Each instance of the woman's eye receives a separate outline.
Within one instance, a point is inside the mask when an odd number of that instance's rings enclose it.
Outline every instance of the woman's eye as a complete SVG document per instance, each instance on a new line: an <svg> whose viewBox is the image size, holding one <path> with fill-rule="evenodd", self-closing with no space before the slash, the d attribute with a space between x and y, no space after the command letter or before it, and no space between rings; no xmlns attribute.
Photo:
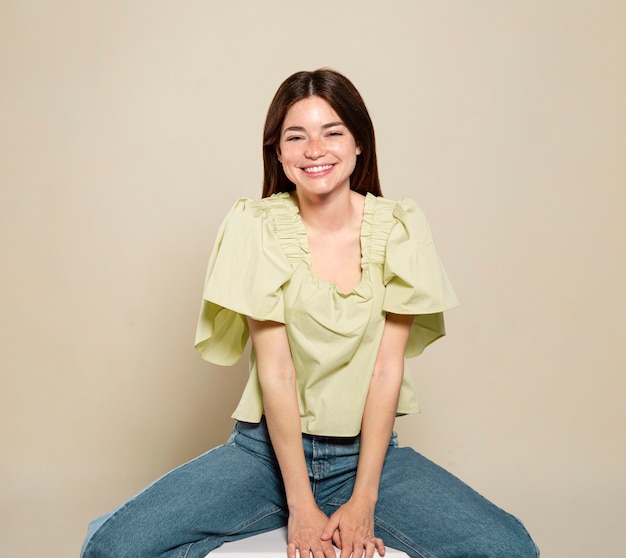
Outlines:
<svg viewBox="0 0 626 558"><path fill-rule="evenodd" d="M328 134L330 136L341 136L343 135L342 132L337 131L333 131Z"/></svg>
<svg viewBox="0 0 626 558"><path fill-rule="evenodd" d="M297 136L286 137L286 141L290 142L302 139L302 137L298 136Z"/></svg>

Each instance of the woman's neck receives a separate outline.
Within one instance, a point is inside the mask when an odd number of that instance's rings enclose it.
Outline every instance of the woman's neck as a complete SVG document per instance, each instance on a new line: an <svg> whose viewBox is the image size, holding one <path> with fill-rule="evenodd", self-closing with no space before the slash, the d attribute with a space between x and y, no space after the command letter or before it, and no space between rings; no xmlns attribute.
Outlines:
<svg viewBox="0 0 626 558"><path fill-rule="evenodd" d="M315 196L311 197L300 194L295 190L291 195L299 210L300 216L307 229L313 231L330 233L341 230L347 227L354 227L355 222L361 223L364 196L351 190L346 190L331 196Z"/></svg>

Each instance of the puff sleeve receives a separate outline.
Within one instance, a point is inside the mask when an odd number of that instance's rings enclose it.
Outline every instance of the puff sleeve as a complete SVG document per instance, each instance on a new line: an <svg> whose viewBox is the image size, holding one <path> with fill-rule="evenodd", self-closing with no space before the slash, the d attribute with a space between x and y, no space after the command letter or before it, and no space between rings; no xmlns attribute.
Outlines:
<svg viewBox="0 0 626 558"><path fill-rule="evenodd" d="M291 267L274 232L273 221L260 203L253 200L242 199L235 204L219 228L217 238L209 262L194 346L204 359L219 365L232 365L241 357L249 335L246 316L262 321L270 320L284 323L284 313L282 287L291 276Z"/></svg>
<svg viewBox="0 0 626 558"><path fill-rule="evenodd" d="M457 305L456 297L434 246L429 225L420 208L411 200L402 200L396 204L393 212L394 220L387 242L383 274L385 289L383 308L386 312L415 315L405 354L408 358L419 355L425 347L445 334L443 312Z"/></svg>

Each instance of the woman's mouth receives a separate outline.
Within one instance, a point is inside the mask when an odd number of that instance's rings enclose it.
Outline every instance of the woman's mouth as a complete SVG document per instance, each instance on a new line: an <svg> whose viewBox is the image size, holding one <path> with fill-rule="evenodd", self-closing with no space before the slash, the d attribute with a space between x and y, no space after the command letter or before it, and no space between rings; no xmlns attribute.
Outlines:
<svg viewBox="0 0 626 558"><path fill-rule="evenodd" d="M330 164L326 164L328 165L320 165L309 167L307 167L302 169L305 173L310 174L315 174L323 172L331 169L334 165Z"/></svg>

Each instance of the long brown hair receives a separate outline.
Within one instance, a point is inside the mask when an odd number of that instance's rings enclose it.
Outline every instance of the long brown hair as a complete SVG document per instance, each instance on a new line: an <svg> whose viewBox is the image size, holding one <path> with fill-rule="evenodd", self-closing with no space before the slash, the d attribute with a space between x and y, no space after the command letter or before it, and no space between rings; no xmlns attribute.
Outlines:
<svg viewBox="0 0 626 558"><path fill-rule="evenodd" d="M362 194L371 193L377 196L382 196L378 172L373 124L361 95L352 83L342 74L330 69L320 69L312 72L306 71L297 72L286 79L278 89L269 107L264 128L263 143L264 176L262 197L267 197L275 193L295 190L295 185L287 178L277 157L277 149L284 120L289 109L298 101L311 96L318 96L330 104L352 134L361 151L350 179L350 188Z"/></svg>

